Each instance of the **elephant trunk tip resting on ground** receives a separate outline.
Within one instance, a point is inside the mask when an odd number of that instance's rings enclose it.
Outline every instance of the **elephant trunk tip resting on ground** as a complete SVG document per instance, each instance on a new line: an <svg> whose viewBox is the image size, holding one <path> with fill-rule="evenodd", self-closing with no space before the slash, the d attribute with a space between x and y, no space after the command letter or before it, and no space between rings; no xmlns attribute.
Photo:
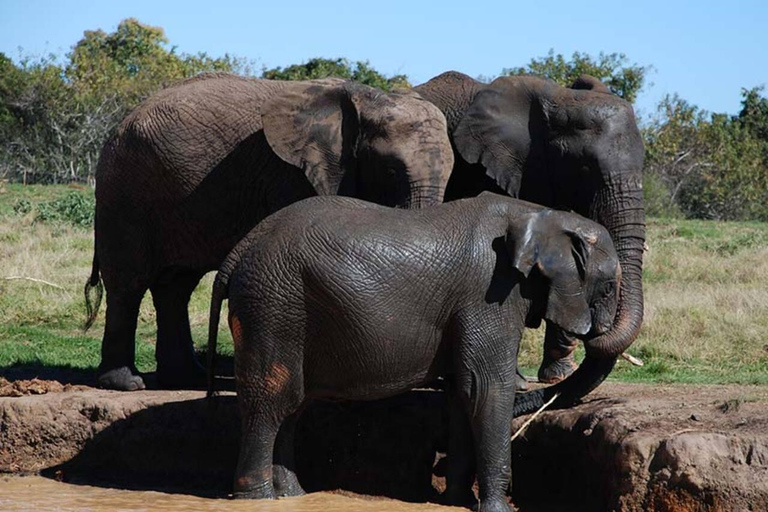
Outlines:
<svg viewBox="0 0 768 512"><path fill-rule="evenodd" d="M623 282L617 316L610 332L587 342L587 363L570 382L572 389L590 390L602 381L612 367L616 357L628 347L638 335L643 315L642 267L645 226L642 190L643 144L631 104L612 94L607 87L594 77L582 76L569 88L562 87L547 79L533 76L510 76L498 78L489 84L479 82L464 74L452 71L442 74L413 89L434 104L446 115L455 157L454 169L446 191L446 201L477 194L483 190L491 190L554 208L573 210L607 227L617 249L623 272ZM574 338L555 328L547 328L544 359L538 377L544 382L559 382L573 371ZM577 396L567 391L568 386L557 386L564 396ZM540 391L528 397L542 397L546 392Z"/></svg>
<svg viewBox="0 0 768 512"><path fill-rule="evenodd" d="M209 330L209 374L212 378L221 301L229 298L229 323L234 342L236 382L242 422L241 446L234 484L235 497L266 498L303 493L293 467L293 430L305 400L316 398L370 400L390 396L445 376L449 391L451 433L446 498L461 505L472 501L476 466L481 511L508 511L505 493L510 475L511 423L515 409L515 365L524 326L537 326L543 319L576 336L589 338L609 330L616 311L621 276L618 259L608 232L603 227L573 213L557 211L491 193L417 211L386 208L358 200L336 197L311 198L283 209L262 222L238 244L222 264L213 289Z"/></svg>
<svg viewBox="0 0 768 512"><path fill-rule="evenodd" d="M97 168L95 247L92 273L85 288L89 326L96 316L100 275L106 291L107 313L97 382L103 387L122 390L142 389L145 385L135 366L135 335L139 304L147 290L151 291L157 317L157 381L164 388L204 386L204 371L197 362L192 344L187 307L191 293L205 272L216 269L234 245L263 218L289 204L314 195L347 195L390 206L414 208L441 203L453 164L453 152L448 139L445 118L435 106L414 93L386 93L358 83L336 79L290 82L253 79L225 74L213 74L182 81L148 98L127 116L104 145Z"/></svg>

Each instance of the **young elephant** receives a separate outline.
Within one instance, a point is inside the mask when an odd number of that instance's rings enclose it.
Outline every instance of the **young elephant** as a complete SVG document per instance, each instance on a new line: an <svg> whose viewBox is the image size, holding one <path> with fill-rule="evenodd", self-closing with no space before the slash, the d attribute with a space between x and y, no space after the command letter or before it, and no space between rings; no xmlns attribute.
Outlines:
<svg viewBox="0 0 768 512"><path fill-rule="evenodd" d="M620 272L616 251L605 228L582 217L490 193L421 210L392 209L345 197L316 197L296 203L267 218L245 237L225 260L214 283L209 338L209 371L213 366L221 301L229 297L229 322L235 346L235 372L242 423L242 440L234 485L235 497L266 498L303 493L293 470L292 436L298 414L307 399L376 399L400 393L442 376L450 382L453 399L473 433L481 511L509 510L504 495L510 475L510 423L514 414L516 356L524 326L537 327L542 318L579 337L599 335L610 328L615 315ZM447 476L449 496L470 497L473 476L467 455L454 454L459 442L451 441L453 467Z"/></svg>

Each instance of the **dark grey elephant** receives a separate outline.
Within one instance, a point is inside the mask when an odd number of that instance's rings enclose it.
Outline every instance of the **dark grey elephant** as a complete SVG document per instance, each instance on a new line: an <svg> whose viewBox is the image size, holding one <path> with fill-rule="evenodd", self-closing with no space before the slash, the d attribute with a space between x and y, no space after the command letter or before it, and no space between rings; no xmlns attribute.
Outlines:
<svg viewBox="0 0 768 512"><path fill-rule="evenodd" d="M643 145L631 105L613 94L594 77L583 76L567 89L549 80L531 76L501 77L486 85L460 73L447 72L415 88L416 92L439 107L446 116L455 156L454 169L446 191L446 201L475 195L484 190L495 191L547 206L573 210L606 226L613 239L622 265L623 283L617 317L611 331L586 343L587 357L569 384L530 393L519 399L535 410L554 393L561 393L561 404L577 398L597 386L612 369L616 359L635 339L642 323L643 297L641 278L645 229L642 190ZM558 382L573 372L575 340L558 328L548 328L545 341L545 358L538 373L543 382Z"/></svg>
<svg viewBox="0 0 768 512"><path fill-rule="evenodd" d="M384 93L363 85L336 79L301 82L287 82L251 79L216 73L183 81L150 97L127 116L103 147L96 174L95 250L92 275L86 286L86 302L99 282L99 272L106 288L107 311L98 381L101 386L121 390L141 389L145 386L134 365L137 314L143 295L150 289L157 314L157 377L161 387L183 387L204 381L204 371L194 357L187 307L190 295L205 272L216 269L235 244L263 218L289 204L314 195L336 194L357 197L389 206L416 207L441 203L454 160L443 115L435 106L413 94ZM89 324L94 320L98 305L89 312Z"/></svg>
<svg viewBox="0 0 768 512"><path fill-rule="evenodd" d="M621 271L611 238L604 227L573 213L557 211L492 193L416 211L387 208L354 199L335 197L310 198L290 206L262 221L226 258L214 282L209 333L209 374L211 378L222 299L229 298L229 322L235 346L235 375L242 422L242 438L234 485L235 497L265 498L302 493L293 465L293 430L303 404L311 398L369 400L390 396L445 376L453 398L451 456L447 481L449 498L464 503L474 499L471 489L476 465L481 511L509 510L504 496L510 475L510 424L515 412L515 367L523 327L537 326L543 318L572 335L587 339L604 334L612 325L618 301ZM464 440L474 438L475 465L471 462L471 449Z"/></svg>

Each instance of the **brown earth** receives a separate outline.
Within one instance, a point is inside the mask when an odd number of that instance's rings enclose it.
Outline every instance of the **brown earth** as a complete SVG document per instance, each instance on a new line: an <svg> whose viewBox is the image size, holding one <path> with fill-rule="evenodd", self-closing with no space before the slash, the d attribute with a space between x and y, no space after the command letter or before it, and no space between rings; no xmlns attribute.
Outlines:
<svg viewBox="0 0 768 512"><path fill-rule="evenodd" d="M607 383L576 408L542 413L514 443L512 498L521 511L612 511L711 512L768 511L768 387L710 386L654 386ZM239 423L234 395L227 394L208 401L197 391L147 391L123 393L60 385L49 381L0 382L0 389L25 396L0 398L0 472L40 472L63 480L128 488L175 490L200 495L227 494L236 461ZM307 491L336 489L415 501L435 500L443 481L432 475L434 463L446 445L447 430L442 392L417 391L391 399L365 403L316 403L306 408L297 431L297 472ZM512 427L518 428L526 418L518 418Z"/></svg>

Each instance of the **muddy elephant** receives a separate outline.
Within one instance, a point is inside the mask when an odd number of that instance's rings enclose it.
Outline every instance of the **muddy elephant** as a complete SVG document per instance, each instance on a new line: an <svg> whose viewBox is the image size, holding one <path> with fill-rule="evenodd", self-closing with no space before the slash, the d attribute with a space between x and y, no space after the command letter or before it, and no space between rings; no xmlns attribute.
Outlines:
<svg viewBox="0 0 768 512"><path fill-rule="evenodd" d="M417 207L441 203L454 159L443 114L433 105L414 94L385 93L357 83L335 79L299 82L261 80L216 73L183 81L148 98L123 120L103 147L96 173L95 251L91 276L86 285L86 303L101 300L100 273L106 292L107 312L97 383L103 387L121 390L143 389L145 383L135 368L135 334L139 305L146 291L150 289L157 316L157 374L159 386L170 388L204 384L204 370L195 359L187 309L190 295L205 272L217 269L227 254L261 219L287 205L310 196L335 194L357 197L388 206ZM99 303L89 309L89 324L93 322Z"/></svg>
<svg viewBox="0 0 768 512"><path fill-rule="evenodd" d="M391 396L444 376L453 396L451 462L447 476L448 495L463 504L472 500L473 466L477 468L481 511L509 510L504 496L510 475L510 424L514 414L516 358L524 326L537 326L543 318L574 336L587 339L605 334L614 323L621 272L611 238L604 227L576 214L557 211L490 192L482 195L416 211L387 208L351 198L315 197L291 205L264 220L229 253L216 277L212 293L208 351L211 390L221 302L229 298L229 323L235 346L235 376L242 423L241 447L234 483L235 497L265 498L302 493L293 465L293 430L303 404L312 398L370 400ZM474 450L464 442L472 433Z"/></svg>
<svg viewBox="0 0 768 512"><path fill-rule="evenodd" d="M605 226L614 240L623 270L623 283L617 316L611 331L586 343L587 357L573 379L552 389L533 392L522 399L534 410L556 393L561 393L561 405L566 398L575 399L597 386L612 369L616 359L637 337L643 318L642 265L645 230L642 189L643 145L631 104L610 93L608 88L594 77L582 76L568 89L546 79L532 76L501 77L486 85L460 73L448 71L415 88L416 92L439 107L446 116L455 158L454 168L446 192L446 201L475 195L484 190L490 190L551 207L573 210ZM545 358L539 370L540 381L555 383L568 376L575 367L572 354L576 340L560 329L547 327L545 339Z"/></svg>

